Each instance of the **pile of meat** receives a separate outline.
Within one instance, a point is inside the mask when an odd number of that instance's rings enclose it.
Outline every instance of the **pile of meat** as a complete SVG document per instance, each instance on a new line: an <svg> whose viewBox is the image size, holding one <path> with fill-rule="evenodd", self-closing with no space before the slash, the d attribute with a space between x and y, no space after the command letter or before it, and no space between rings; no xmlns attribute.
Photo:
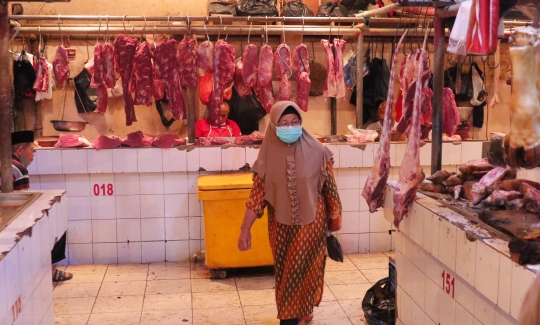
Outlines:
<svg viewBox="0 0 540 325"><path fill-rule="evenodd" d="M91 146L91 145L90 141L83 136L82 135L72 134L60 134L59 139L59 141L53 146L56 148L64 148L83 147L87 147Z"/></svg>
<svg viewBox="0 0 540 325"><path fill-rule="evenodd" d="M83 136L74 134L60 134L59 140L53 147L58 148L89 147L91 146L97 150L118 148L122 146L127 147L148 147L152 146L160 148L170 148L186 144L184 139L180 138L175 134L164 134L153 137L145 135L140 131L136 131L128 134L124 140L114 135L109 136L99 135L92 143Z"/></svg>
<svg viewBox="0 0 540 325"><path fill-rule="evenodd" d="M200 137L195 141L195 145L202 146L217 146L229 144L234 145L252 145L261 144L264 138L264 134L257 131L256 131L248 135L244 135L238 136L232 141L222 137Z"/></svg>

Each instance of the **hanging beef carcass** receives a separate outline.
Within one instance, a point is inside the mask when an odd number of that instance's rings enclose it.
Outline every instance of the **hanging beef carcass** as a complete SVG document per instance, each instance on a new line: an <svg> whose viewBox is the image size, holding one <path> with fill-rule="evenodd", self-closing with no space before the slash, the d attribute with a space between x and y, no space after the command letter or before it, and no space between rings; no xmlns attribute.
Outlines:
<svg viewBox="0 0 540 325"><path fill-rule="evenodd" d="M274 62L276 75L280 82L278 97L278 101L286 100L290 100L291 94L291 87L290 83L288 79L291 73L291 58L290 49L288 45L282 42L278 47L274 54Z"/></svg>
<svg viewBox="0 0 540 325"><path fill-rule="evenodd" d="M294 53L295 75L297 82L297 86L296 101L299 107L304 111L308 111L309 93L311 86L311 81L309 77L310 73L309 58L309 53L306 45L300 44L295 48Z"/></svg>
<svg viewBox="0 0 540 325"><path fill-rule="evenodd" d="M324 87L324 97L336 97L337 93L336 76L334 68L334 63L333 44L328 40L323 40L320 41L324 48L326 56L327 72L326 77L326 81Z"/></svg>
<svg viewBox="0 0 540 325"><path fill-rule="evenodd" d="M215 47L214 59L214 63L213 67L214 71L213 80L213 88L208 106L209 117L208 120L211 126L216 126L220 125L220 107L223 101L223 97L225 89L230 87L232 84L235 71L235 59L236 53L234 47L225 41L223 40L218 40Z"/></svg>
<svg viewBox="0 0 540 325"><path fill-rule="evenodd" d="M163 81L166 95L174 119L177 120L181 119L185 117L186 107L183 91L181 87L178 65L176 58L176 53L175 44L178 42L173 39L169 38L156 47L154 54L156 69L156 74L159 79Z"/></svg>
<svg viewBox="0 0 540 325"><path fill-rule="evenodd" d="M203 42L198 46L197 53L197 60L196 62L198 67L204 70L204 74L213 72L214 50L214 44L208 40Z"/></svg>
<svg viewBox="0 0 540 325"><path fill-rule="evenodd" d="M418 64L415 94L413 104L413 108L412 119L405 152L399 172L399 178L395 190L393 198L394 206L393 210L395 227L398 227L402 219L408 213L410 206L416 197L418 187L424 176L420 163L419 154L420 150L421 116L421 99L423 85L422 80L423 72L424 68L427 64L427 57L425 47L427 36L427 30L424 40L424 44L417 64Z"/></svg>
<svg viewBox="0 0 540 325"><path fill-rule="evenodd" d="M243 66L242 75L245 85L250 88L255 86L257 83L257 75L258 59L257 46L253 44L248 44L245 48L242 55L242 60Z"/></svg>
<svg viewBox="0 0 540 325"><path fill-rule="evenodd" d="M274 96L272 82L272 69L274 57L271 47L267 45L262 46L259 56L257 79L257 85L255 88L255 92L261 103L266 112L269 113L274 103Z"/></svg>
<svg viewBox="0 0 540 325"><path fill-rule="evenodd" d="M247 87L244 82L243 74L243 70L244 68L242 59L241 58L237 60L235 69L234 82L234 87L239 96L243 98L248 95L252 95L252 91L251 88Z"/></svg>
<svg viewBox="0 0 540 325"><path fill-rule="evenodd" d="M119 35L114 42L114 50L116 67L122 79L122 86L124 101L124 105L126 116L126 124L128 126L137 121L134 108L133 99L129 90L130 81L132 73L133 60L136 50L138 40L124 35Z"/></svg>
<svg viewBox="0 0 540 325"><path fill-rule="evenodd" d="M135 86L134 90L135 94L134 101L134 105L142 105L151 106L152 102L153 89L153 70L152 63L153 55L149 43L143 42L138 48L134 58L133 70L133 74L132 78Z"/></svg>
<svg viewBox="0 0 540 325"><path fill-rule="evenodd" d="M343 55L345 48L346 40L334 38L334 45L333 49L334 55L334 67L336 83L336 99L345 97L345 84L344 80L343 59Z"/></svg>
<svg viewBox="0 0 540 325"><path fill-rule="evenodd" d="M53 72L55 76L56 82L61 85L62 85L67 78L69 74L69 60L66 48L63 45L58 47L54 58L52 63L53 67Z"/></svg>
<svg viewBox="0 0 540 325"><path fill-rule="evenodd" d="M459 111L456 104L453 92L450 88L446 87L443 91L443 132L447 134L450 137L454 135L460 122L460 118Z"/></svg>
<svg viewBox="0 0 540 325"><path fill-rule="evenodd" d="M183 87L197 87L198 83L197 64L197 53L195 49L196 41L187 35L179 43L177 52L176 57L178 64L180 76L180 82Z"/></svg>
<svg viewBox="0 0 540 325"><path fill-rule="evenodd" d="M513 168L534 168L540 164L540 75L540 42L537 29L530 27L519 27L512 33L510 52L513 73L512 82L512 91L510 103L511 114L510 131L505 135L504 144L505 162Z"/></svg>
<svg viewBox="0 0 540 325"><path fill-rule="evenodd" d="M393 91L393 87L389 87L387 95L385 114L379 148L375 154L372 168L363 190L362 195L368 204L370 212L372 213L376 212L378 208L382 207L384 202L384 189L389 175L390 167L390 142L392 118L392 109L394 100ZM400 47L408 31L405 31L400 40L395 50L390 75L390 82L393 82L397 63L397 59Z"/></svg>

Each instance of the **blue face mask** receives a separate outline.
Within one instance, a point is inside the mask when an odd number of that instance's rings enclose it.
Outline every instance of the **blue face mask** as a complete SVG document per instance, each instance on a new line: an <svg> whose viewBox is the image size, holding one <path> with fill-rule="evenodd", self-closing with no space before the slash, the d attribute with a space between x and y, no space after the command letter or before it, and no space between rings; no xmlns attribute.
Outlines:
<svg viewBox="0 0 540 325"><path fill-rule="evenodd" d="M302 127L303 126L299 125L298 126L278 127L276 129L276 134L280 140L288 144L295 143L293 142L297 141L302 134Z"/></svg>

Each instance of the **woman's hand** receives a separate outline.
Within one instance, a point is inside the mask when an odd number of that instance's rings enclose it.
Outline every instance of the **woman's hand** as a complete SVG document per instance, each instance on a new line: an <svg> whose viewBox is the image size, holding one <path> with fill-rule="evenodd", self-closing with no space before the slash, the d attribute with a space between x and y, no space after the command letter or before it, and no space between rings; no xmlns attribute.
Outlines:
<svg viewBox="0 0 540 325"><path fill-rule="evenodd" d="M241 229L241 233L238 239L238 249L241 251L245 251L251 249L251 236L249 228L248 230Z"/></svg>

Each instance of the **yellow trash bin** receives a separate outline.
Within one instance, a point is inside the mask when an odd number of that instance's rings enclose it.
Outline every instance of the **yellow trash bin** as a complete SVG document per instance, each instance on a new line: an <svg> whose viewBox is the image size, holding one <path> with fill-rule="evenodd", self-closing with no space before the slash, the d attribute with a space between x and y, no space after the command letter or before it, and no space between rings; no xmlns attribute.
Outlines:
<svg viewBox="0 0 540 325"><path fill-rule="evenodd" d="M206 267L211 269L213 277L226 278L226 269L244 267L270 266L274 264L273 258L269 242L267 216L266 212L261 220L257 220L251 229L252 241L252 249L244 252L239 251L237 245L240 229L245 211L245 204L248 198L252 184L252 173L243 173L241 174L224 174L200 176L198 180L198 198L203 204L203 214L205 237Z"/></svg>

